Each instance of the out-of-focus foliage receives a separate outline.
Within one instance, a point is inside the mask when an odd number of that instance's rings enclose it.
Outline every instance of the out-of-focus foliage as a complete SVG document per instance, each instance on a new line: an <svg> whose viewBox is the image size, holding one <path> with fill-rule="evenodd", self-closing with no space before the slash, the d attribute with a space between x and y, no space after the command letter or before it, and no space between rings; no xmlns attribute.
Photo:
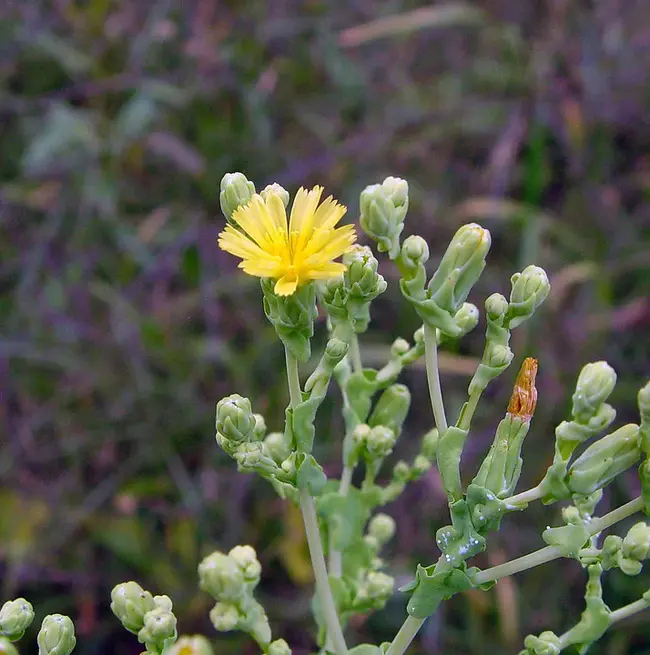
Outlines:
<svg viewBox="0 0 650 655"><path fill-rule="evenodd" d="M302 630L310 587L301 562L300 524L263 486L227 467L213 441L214 402L233 391L249 396L279 426L286 397L282 375L282 351L264 319L257 282L235 274L233 261L217 251L219 180L225 171L242 170L261 187L273 181L292 189L319 182L345 202L356 219L359 190L392 174L408 179L411 189L410 219L429 240L434 266L460 223L475 220L490 228L495 242L477 296L507 290L510 273L534 262L552 273L550 309L517 336L514 351L540 359L539 406L525 450L526 461L539 461L538 477L550 462L552 428L565 417L571 384L584 361L608 359L620 374L615 400L622 421L634 420L634 394L649 372L650 278L650 82L650 19L645 0L529 3L513 0L439 3L302 0L267 2L56 0L49 2L8 2L0 6L0 586L3 598L27 594L44 610L75 616L80 654L130 652L107 608L108 589L131 576L174 597L183 633L206 630L207 601L196 592L195 565L208 551L253 542L265 568L260 597L298 653L311 647ZM580 613L582 572L567 563L562 586L548 588L544 569L499 584L490 596L464 595L428 623L422 647L477 654L515 650L522 634L571 622ZM391 509L399 522L397 550L414 560L435 548L431 538L445 513L440 480L431 473ZM365 360L383 358L394 336L409 336L419 324L395 292L378 299ZM442 359L450 410L456 409L481 350L470 337L466 351ZM528 513L531 526L504 527L501 548L510 558L539 546L539 526L552 523L542 507ZM650 630L642 618L606 636L593 653L642 653L650 641ZM355 627L381 642L402 622L404 600L400 595L381 616ZM475 457L486 450L512 381L508 379L491 390L495 412L480 414L485 436L468 447ZM340 420L322 420L318 449L338 472ZM416 433L430 422L423 371L410 370L421 389L405 428ZM640 596L644 581L611 576L621 604ZM235 636L219 643L219 652L244 652ZM623 482L609 492L624 499L633 491Z"/></svg>

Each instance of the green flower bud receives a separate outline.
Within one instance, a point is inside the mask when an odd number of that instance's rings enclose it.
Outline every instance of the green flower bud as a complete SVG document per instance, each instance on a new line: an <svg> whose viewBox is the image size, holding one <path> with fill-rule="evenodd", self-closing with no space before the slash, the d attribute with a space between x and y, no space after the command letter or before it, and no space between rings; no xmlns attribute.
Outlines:
<svg viewBox="0 0 650 655"><path fill-rule="evenodd" d="M60 614L53 614L45 617L37 637L37 641L39 649L39 655L70 655L76 645L76 641L74 627L72 620L68 617Z"/></svg>
<svg viewBox="0 0 650 655"><path fill-rule="evenodd" d="M272 642L269 646L267 651L267 655L292 655L291 649L287 643L284 639L279 639Z"/></svg>
<svg viewBox="0 0 650 655"><path fill-rule="evenodd" d="M264 444L268 452L277 464L280 464L289 457L291 451L286 442L284 433L278 432L272 432L267 435L264 440Z"/></svg>
<svg viewBox="0 0 650 655"><path fill-rule="evenodd" d="M239 206L246 205L251 199L256 190L254 184L250 181L241 173L228 173L222 178L220 186L220 206L226 220L230 221L233 213Z"/></svg>
<svg viewBox="0 0 650 655"><path fill-rule="evenodd" d="M366 442L371 432L370 426L364 423L363 423L356 426L353 432L353 440L358 444L362 444Z"/></svg>
<svg viewBox="0 0 650 655"><path fill-rule="evenodd" d="M368 246L355 245L343 256L342 263L348 267L345 274L345 281L351 295L356 298L370 301L386 290L387 284L384 278L378 272L378 261Z"/></svg>
<svg viewBox="0 0 650 655"><path fill-rule="evenodd" d="M126 629L136 635L143 627L145 614L155 608L155 604L152 594L145 590L135 582L132 581L120 584L114 587L111 593L111 610Z"/></svg>
<svg viewBox="0 0 650 655"><path fill-rule="evenodd" d="M383 425L379 425L372 428L365 441L366 448L371 458L385 458L391 453L396 441L396 434L389 428Z"/></svg>
<svg viewBox="0 0 650 655"><path fill-rule="evenodd" d="M395 435L399 435L409 410L411 399L409 388L402 384L393 384L384 391L377 402L368 422L371 427L384 426L392 431Z"/></svg>
<svg viewBox="0 0 650 655"><path fill-rule="evenodd" d="M274 195L280 197L281 200L286 210L289 203L290 197L289 192L276 182L272 184L268 185L262 190L260 194L265 201L266 201L268 195Z"/></svg>
<svg viewBox="0 0 650 655"><path fill-rule="evenodd" d="M0 611L0 636L8 638L11 642L21 639L27 629L31 624L34 618L34 613L33 608L30 602L23 598L18 598L14 600L5 602Z"/></svg>
<svg viewBox="0 0 650 655"><path fill-rule="evenodd" d="M249 584L253 583L258 584L261 573L261 566L257 558L255 550L250 545L238 545L229 551L228 556L239 566L243 573L245 582Z"/></svg>
<svg viewBox="0 0 650 655"><path fill-rule="evenodd" d="M325 355L330 372L337 366L347 354L349 347L347 343L336 338L328 339L325 350Z"/></svg>
<svg viewBox="0 0 650 655"><path fill-rule="evenodd" d="M479 320L479 310L475 305L465 302L456 313L454 317L454 321L460 330L458 337L464 336L474 329L477 325Z"/></svg>
<svg viewBox="0 0 650 655"><path fill-rule="evenodd" d="M512 328L516 327L530 318L536 309L540 306L547 296L550 290L550 284L546 272L540 267L530 265L520 273L515 273L511 279L512 286L508 311L508 323L507 327Z"/></svg>
<svg viewBox="0 0 650 655"><path fill-rule="evenodd" d="M428 294L440 308L454 315L463 303L485 267L485 260L491 244L490 232L477 224L468 224L461 227L453 237L436 271L428 284Z"/></svg>
<svg viewBox="0 0 650 655"><path fill-rule="evenodd" d="M169 651L169 655L214 655L214 652L210 643L204 636L198 635L192 636L184 636L179 639Z"/></svg>
<svg viewBox="0 0 650 655"><path fill-rule="evenodd" d="M230 603L222 602L217 602L213 609L210 611L209 616L211 622L216 630L225 632L233 630L237 627L240 619L240 616L236 606Z"/></svg>
<svg viewBox="0 0 650 655"><path fill-rule="evenodd" d="M394 578L384 573L375 571L368 572L366 583L366 590L369 597L378 600L385 602L392 594L394 589Z"/></svg>
<svg viewBox="0 0 650 655"><path fill-rule="evenodd" d="M0 636L0 655L19 655L18 651L8 638Z"/></svg>
<svg viewBox="0 0 650 655"><path fill-rule="evenodd" d="M432 461L423 455L419 454L415 458L413 464L412 470L412 474L418 478L419 478L432 468Z"/></svg>
<svg viewBox="0 0 650 655"><path fill-rule="evenodd" d="M586 364L580 372L572 399L573 403L572 414L579 423L587 423L609 396L613 390L617 379L616 372L605 360Z"/></svg>
<svg viewBox="0 0 650 655"><path fill-rule="evenodd" d="M369 535L375 538L379 544L385 544L394 536L396 528L394 519L388 515L383 513L379 513L370 520L368 527L368 531Z"/></svg>
<svg viewBox="0 0 650 655"><path fill-rule="evenodd" d="M411 474L411 469L409 465L403 460L398 461L393 470L393 477L396 481L401 482L408 482Z"/></svg>
<svg viewBox="0 0 650 655"><path fill-rule="evenodd" d="M424 435L423 439L421 452L425 457L431 461L435 461L436 457L440 435L437 428L433 428Z"/></svg>
<svg viewBox="0 0 650 655"><path fill-rule="evenodd" d="M524 655L559 655L563 648L561 641L552 631L545 631L538 636L530 635L526 636L524 643L525 648Z"/></svg>
<svg viewBox="0 0 650 655"><path fill-rule="evenodd" d="M402 338L397 338L391 346L390 353L392 359L400 357L404 355L410 350L410 346L409 342Z"/></svg>
<svg viewBox="0 0 650 655"><path fill-rule="evenodd" d="M625 557L640 561L647 559L650 554L650 525L644 522L637 523L629 530L622 543L622 552Z"/></svg>
<svg viewBox="0 0 650 655"><path fill-rule="evenodd" d="M231 453L241 468L246 471L254 471L260 474L273 475L277 474L278 466L266 448L265 444L261 442L247 443L238 445Z"/></svg>
<svg viewBox="0 0 650 655"><path fill-rule="evenodd" d="M400 261L406 270L413 274L429 260L430 254L429 247L426 241L420 235L411 235L402 243Z"/></svg>
<svg viewBox="0 0 650 655"><path fill-rule="evenodd" d="M235 444L245 443L253 440L257 424L257 420L252 411L250 400L237 394L233 394L217 402L216 419L216 427L217 433L223 436L223 438Z"/></svg>
<svg viewBox="0 0 650 655"><path fill-rule="evenodd" d="M379 252L388 252L390 258L395 259L399 253L399 237L403 229L403 224L408 208L408 185L406 181L398 178L387 177L381 185L377 184L366 187L360 197L360 223L362 228L373 240L377 241Z"/></svg>
<svg viewBox="0 0 650 655"><path fill-rule="evenodd" d="M266 433L267 429L264 417L260 414L254 413L255 425L253 432L253 441L261 441L264 437Z"/></svg>
<svg viewBox="0 0 650 655"><path fill-rule="evenodd" d="M424 347L424 326L422 326L416 330L413 335L413 339L416 345Z"/></svg>
<svg viewBox="0 0 650 655"><path fill-rule="evenodd" d="M569 469L567 481L568 488L574 493L588 495L605 486L618 475L637 462L640 458L639 435L639 426L632 424L628 424L600 439L588 447L575 461Z"/></svg>
<svg viewBox="0 0 650 655"><path fill-rule="evenodd" d="M500 317L504 317L508 310L508 301L501 293L494 293L485 300L485 307L486 313L489 319L494 321Z"/></svg>
<svg viewBox="0 0 650 655"><path fill-rule="evenodd" d="M176 639L177 633L176 629L177 623L177 619L171 610L172 606L171 600L166 596L155 596L157 607L149 612L145 615L143 628L138 632L138 639L140 643L158 645L161 649L166 645Z"/></svg>
<svg viewBox="0 0 650 655"><path fill-rule="evenodd" d="M200 588L218 600L239 602L246 591L243 571L231 557L217 551L203 559L198 568Z"/></svg>

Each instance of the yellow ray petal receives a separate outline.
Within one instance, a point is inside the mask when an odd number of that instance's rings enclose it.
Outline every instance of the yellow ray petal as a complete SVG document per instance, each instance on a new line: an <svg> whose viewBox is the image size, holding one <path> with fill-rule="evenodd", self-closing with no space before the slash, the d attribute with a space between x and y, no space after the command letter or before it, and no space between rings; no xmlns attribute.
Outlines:
<svg viewBox="0 0 650 655"><path fill-rule="evenodd" d="M296 277L292 278L282 277L278 279L274 288L274 292L280 296L288 296L293 294L297 288L298 284L298 280Z"/></svg>

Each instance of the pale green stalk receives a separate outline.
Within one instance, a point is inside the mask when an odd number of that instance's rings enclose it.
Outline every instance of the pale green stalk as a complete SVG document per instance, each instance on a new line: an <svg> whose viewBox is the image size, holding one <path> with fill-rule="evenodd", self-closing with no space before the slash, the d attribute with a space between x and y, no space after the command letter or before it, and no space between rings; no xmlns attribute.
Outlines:
<svg viewBox="0 0 650 655"><path fill-rule="evenodd" d="M437 345L437 329L432 327L425 323L424 328L425 359L429 392L435 422L441 436L448 428L444 407L439 372Z"/></svg>
<svg viewBox="0 0 650 655"><path fill-rule="evenodd" d="M347 655L347 647L329 583L314 501L306 488L299 491L299 503L303 518L306 536L313 568L317 593L326 623L328 637L337 655ZM296 407L301 401L301 393L297 361L286 348L285 350L287 373L291 407Z"/></svg>
<svg viewBox="0 0 650 655"><path fill-rule="evenodd" d="M624 606L610 613L610 622L615 623L634 615L648 608L650 604L644 599L642 598L634 602Z"/></svg>
<svg viewBox="0 0 650 655"><path fill-rule="evenodd" d="M508 505L522 505L527 504L541 498L543 492L540 486L537 486L515 495L505 499L503 502Z"/></svg>
<svg viewBox="0 0 650 655"><path fill-rule="evenodd" d="M349 353L352 365L353 371L355 372L359 372L363 369L360 350L358 337L356 332L351 328L351 334L349 340Z"/></svg>
<svg viewBox="0 0 650 655"><path fill-rule="evenodd" d="M404 622L387 650L386 655L403 655L422 626L425 619L420 619L409 615Z"/></svg>
<svg viewBox="0 0 650 655"><path fill-rule="evenodd" d="M536 551L505 563L479 572L474 578L477 585L483 584L487 582L494 581L537 566L561 557L563 553L562 548L555 546L547 546ZM590 534L593 536L643 509L643 498L639 497L599 518L593 519L590 525Z"/></svg>
<svg viewBox="0 0 650 655"><path fill-rule="evenodd" d="M462 412L457 425L460 429L469 430L473 416L476 410L479 401L481 397L481 391L476 391L468 397L468 401Z"/></svg>

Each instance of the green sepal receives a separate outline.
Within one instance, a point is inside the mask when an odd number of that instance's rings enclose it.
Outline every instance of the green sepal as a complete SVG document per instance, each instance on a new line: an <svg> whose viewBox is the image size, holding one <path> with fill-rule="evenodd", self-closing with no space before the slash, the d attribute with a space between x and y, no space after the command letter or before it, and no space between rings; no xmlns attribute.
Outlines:
<svg viewBox="0 0 650 655"><path fill-rule="evenodd" d="M451 426L440 436L436 455L438 467L446 493L452 501L456 501L462 497L462 487L460 475L460 460L465 442L468 435L468 431L455 426Z"/></svg>
<svg viewBox="0 0 650 655"><path fill-rule="evenodd" d="M311 454L298 453L296 460L297 464L296 485L298 489L307 489L312 496L318 496L322 491L327 481L327 477L322 468Z"/></svg>
<svg viewBox="0 0 650 655"><path fill-rule="evenodd" d="M279 337L292 356L299 361L307 361L311 355L310 341L314 332L314 321L318 315L316 303L316 286L312 283L299 287L291 296L279 296L274 293L275 280L267 278L262 278L261 283L263 294L263 304L266 317L273 325Z"/></svg>
<svg viewBox="0 0 650 655"><path fill-rule="evenodd" d="M446 565L453 567L458 567L466 560L485 550L485 540L477 531L472 522L469 509L465 500L459 500L449 505L452 525L440 528L436 533L436 542L443 556Z"/></svg>
<svg viewBox="0 0 650 655"><path fill-rule="evenodd" d="M435 572L436 564L425 567L418 565L415 580L399 590L403 592L412 592L407 607L408 614L416 618L424 619L432 614L443 600L447 600L456 594L471 589L475 587L471 575L474 571L470 569L469 571L464 564L459 568L453 568Z"/></svg>
<svg viewBox="0 0 650 655"><path fill-rule="evenodd" d="M564 557L577 557L578 553L590 540L591 533L584 523L570 524L564 526L553 528L547 528L542 534L542 538L548 545L559 547Z"/></svg>

